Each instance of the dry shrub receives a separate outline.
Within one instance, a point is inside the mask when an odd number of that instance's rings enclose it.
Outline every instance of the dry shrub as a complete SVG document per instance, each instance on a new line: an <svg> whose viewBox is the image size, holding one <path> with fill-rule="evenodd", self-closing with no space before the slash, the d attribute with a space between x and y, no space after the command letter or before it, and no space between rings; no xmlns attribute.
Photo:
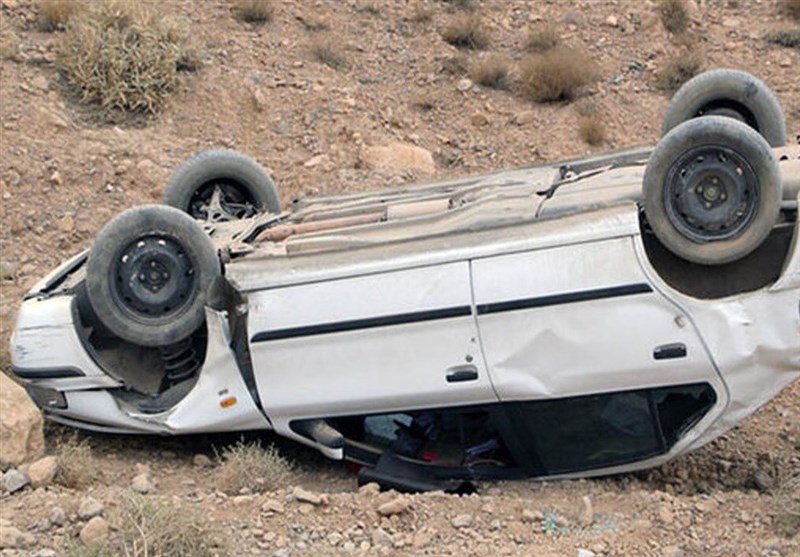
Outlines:
<svg viewBox="0 0 800 557"><path fill-rule="evenodd" d="M334 69L342 69L348 67L348 61L343 49L338 41L335 37L327 35L320 35L312 40L309 46L310 52L314 59Z"/></svg>
<svg viewBox="0 0 800 557"><path fill-rule="evenodd" d="M491 53L478 59L473 65L470 74L472 81L484 86L499 89L506 89L509 85L509 76L511 69L511 59L506 55L495 53Z"/></svg>
<svg viewBox="0 0 800 557"><path fill-rule="evenodd" d="M656 80L656 86L663 91L672 92L676 91L684 83L696 75L702 70L704 63L703 57L695 51L688 51L679 54L668 60L666 64L658 74Z"/></svg>
<svg viewBox="0 0 800 557"><path fill-rule="evenodd" d="M47 32L51 32L65 28L66 24L77 11L79 7L77 0L40 0L39 5L38 26L41 31Z"/></svg>
<svg viewBox="0 0 800 557"><path fill-rule="evenodd" d="M687 30L690 21L688 9L684 0L661 0L658 7L659 12L663 26L669 32L675 34L681 34Z"/></svg>
<svg viewBox="0 0 800 557"><path fill-rule="evenodd" d="M445 73L456 76L465 75L469 70L469 61L468 57L462 54L457 54L456 56L448 57L442 61L442 71Z"/></svg>
<svg viewBox="0 0 800 557"><path fill-rule="evenodd" d="M557 47L542 54L529 58L522 66L520 83L523 94L537 102L571 101L576 98L582 88L597 80L598 72L596 64L583 52L570 47Z"/></svg>
<svg viewBox="0 0 800 557"><path fill-rule="evenodd" d="M467 13L456 16L441 32L442 38L448 43L456 47L465 48L476 50L482 50L488 47L491 41L489 33L487 28L479 16L476 14Z"/></svg>
<svg viewBox="0 0 800 557"><path fill-rule="evenodd" d="M263 448L259 441L247 443L240 439L236 444L224 448L216 454L221 463L217 473L217 481L220 489L228 493L235 494L245 489L255 492L271 491L283 486L291 476L294 468L293 464L281 455L273 445Z"/></svg>
<svg viewBox="0 0 800 557"><path fill-rule="evenodd" d="M594 146L602 144L606 138L606 128L605 123L598 113L593 115L581 116L578 123L579 127L579 134L582 140L588 144Z"/></svg>
<svg viewBox="0 0 800 557"><path fill-rule="evenodd" d="M800 20L800 0L781 0L780 5L780 11L793 19Z"/></svg>
<svg viewBox="0 0 800 557"><path fill-rule="evenodd" d="M782 482L776 490L774 496L776 515L777 522L783 529L788 536L795 536L800 530L800 475L796 474L787 480Z"/></svg>
<svg viewBox="0 0 800 557"><path fill-rule="evenodd" d="M544 52L553 48L554 48L560 44L560 36L555 30L548 28L536 28L530 30L526 38L525 45L526 50L533 52Z"/></svg>
<svg viewBox="0 0 800 557"><path fill-rule="evenodd" d="M417 23L425 23L430 22L433 18L435 14L435 10L431 7L419 2L414 5L410 20Z"/></svg>
<svg viewBox="0 0 800 557"><path fill-rule="evenodd" d="M443 0L444 3L448 5L449 8L453 9L457 9L466 10L470 11L475 9L475 5L474 0Z"/></svg>
<svg viewBox="0 0 800 557"><path fill-rule="evenodd" d="M87 486L98 479L102 474L100 465L95 459L87 441L79 439L77 433L73 433L58 444L58 466L54 482L69 488L79 489Z"/></svg>
<svg viewBox="0 0 800 557"><path fill-rule="evenodd" d="M274 16L274 8L272 0L233 0L233 12L236 18L249 23L262 24L271 21Z"/></svg>
<svg viewBox="0 0 800 557"><path fill-rule="evenodd" d="M107 0L91 3L90 8L71 19L58 48L58 64L68 83L79 95L82 102L98 104L107 111L118 110L136 113L156 113L179 84L179 69L193 69L195 64L188 48L189 28L184 21L164 16L152 5L133 0Z"/></svg>
<svg viewBox="0 0 800 557"><path fill-rule="evenodd" d="M173 503L135 494L131 494L123 500L119 528L121 539L118 555L129 557L183 556L210 557L227 553L220 551L221 533L212 528L203 516L196 511Z"/></svg>
<svg viewBox="0 0 800 557"><path fill-rule="evenodd" d="M790 48L800 49L800 29L788 29L786 30L780 30L771 32L766 36L766 40L771 43Z"/></svg>

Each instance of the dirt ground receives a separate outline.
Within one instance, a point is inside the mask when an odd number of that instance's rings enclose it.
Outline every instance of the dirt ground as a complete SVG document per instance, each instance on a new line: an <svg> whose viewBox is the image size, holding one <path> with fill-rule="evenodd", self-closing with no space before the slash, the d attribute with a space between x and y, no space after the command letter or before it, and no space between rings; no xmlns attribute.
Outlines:
<svg viewBox="0 0 800 557"><path fill-rule="evenodd" d="M439 32L455 15L452 1L418 2L433 11L432 20L415 21L415 2L351 0L277 1L274 21L259 27L236 20L227 1L168 0L165 9L188 19L204 57L201 70L185 74L182 86L157 117L108 122L70 96L54 64L57 33L41 33L35 26L36 4L25 0L0 0L0 31L15 49L0 59L0 335L2 371L9 371L8 341L22 294L39 278L66 257L89 246L96 231L115 213L137 204L158 202L171 171L190 154L212 147L236 148L253 156L272 172L285 204L298 196L373 188L515 166L656 142L668 96L655 86L656 76L681 47L661 26L654 1L612 0L517 1L481 0L474 3L491 30L491 51L506 53L519 65L528 28L541 24L556 30L565 43L584 49L599 65L602 77L577 103L534 104L515 91L484 88L444 69L455 55L478 57L479 53L459 51L442 40ZM273 493L227 497L213 487L213 469L195 465L194 458L229 440L226 436L166 439L84 434L103 471L89 487L79 490L53 486L0 497L0 517L35 537L29 549L2 550L1 555L62 555L82 524L75 516L80 500L90 495L112 510L142 464L150 468L156 495L198 511L223 528L236 555L405 554L435 555L784 556L800 555L800 538L786 523L776 494L781 481L800 472L800 386L797 382L735 430L683 459L644 473L584 481L483 483L475 496L416 495L405 512L383 518L375 509L394 495L359 492L350 469L280 441L278 447L299 465L291 484ZM707 67L733 67L754 73L773 89L784 108L791 142L800 134L800 51L767 43L763 37L775 30L796 26L779 13L776 0L701 1L693 4L691 30ZM368 169L359 162L361 147L394 141L416 144L431 151L438 167L434 176ZM313 59L308 46L320 32L334 36L348 58L344 68L333 69ZM606 140L591 148L578 135L579 106L594 104L606 126ZM319 504L296 500L294 486L329 495ZM55 527L46 519L54 505L66 510L67 522ZM47 428L51 448L64 428Z"/></svg>

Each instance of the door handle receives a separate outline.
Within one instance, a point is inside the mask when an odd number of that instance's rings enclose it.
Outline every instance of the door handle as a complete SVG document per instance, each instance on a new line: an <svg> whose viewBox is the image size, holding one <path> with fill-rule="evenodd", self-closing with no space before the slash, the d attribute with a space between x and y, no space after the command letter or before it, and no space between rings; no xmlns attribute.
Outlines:
<svg viewBox="0 0 800 557"><path fill-rule="evenodd" d="M448 383L471 381L477 380L479 376L478 371L476 366L472 364L461 365L452 367L447 370L446 379Z"/></svg>
<svg viewBox="0 0 800 557"><path fill-rule="evenodd" d="M653 356L655 360L673 359L686 357L687 353L686 345L682 343L670 343L672 344L667 344L656 347L653 352Z"/></svg>

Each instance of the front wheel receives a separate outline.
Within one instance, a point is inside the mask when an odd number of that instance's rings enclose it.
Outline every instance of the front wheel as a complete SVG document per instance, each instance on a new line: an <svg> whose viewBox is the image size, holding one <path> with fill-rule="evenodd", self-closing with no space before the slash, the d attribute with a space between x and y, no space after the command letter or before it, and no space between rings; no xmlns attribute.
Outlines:
<svg viewBox="0 0 800 557"><path fill-rule="evenodd" d="M97 235L87 261L86 292L95 315L109 331L121 339L142 346L164 346L173 344L189 336L201 326L204 319L205 294L211 281L220 274L220 263L211 240L197 222L180 210L160 205L148 205L130 209L118 215L106 224Z"/></svg>
<svg viewBox="0 0 800 557"><path fill-rule="evenodd" d="M692 262L709 265L722 264L740 259L754 250L763 242L776 222L779 213L782 186L778 161L764 138L747 125L730 118L718 116L709 116L687 121L671 130L657 145L648 162L643 180L645 215L658 239L676 255Z"/></svg>

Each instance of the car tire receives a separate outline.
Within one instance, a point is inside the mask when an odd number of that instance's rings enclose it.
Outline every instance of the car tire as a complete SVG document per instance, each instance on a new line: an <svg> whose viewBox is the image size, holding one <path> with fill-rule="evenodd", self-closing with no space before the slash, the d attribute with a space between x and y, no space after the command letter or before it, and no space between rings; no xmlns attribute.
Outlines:
<svg viewBox="0 0 800 557"><path fill-rule="evenodd" d="M198 223L186 214L174 208L161 205L147 205L130 209L116 216L100 230L90 251L87 263L86 290L94 314L108 330L121 339L142 346L167 346L188 337L203 324L206 291L209 285L221 272L217 253L209 237Z"/></svg>
<svg viewBox="0 0 800 557"><path fill-rule="evenodd" d="M667 109L662 126L662 136L682 123L693 118L711 115L731 117L747 124L761 134L771 146L776 147L786 145L786 127L784 115L777 99L767 85L748 73L730 69L718 69L702 73L688 81L674 94Z"/></svg>
<svg viewBox="0 0 800 557"><path fill-rule="evenodd" d="M778 162L772 150L763 137L750 127L733 119L715 115L687 121L673 129L659 142L648 161L643 180L645 217L659 240L678 257L705 265L716 265L738 260L756 249L765 239L776 222L779 213L782 187Z"/></svg>
<svg viewBox="0 0 800 557"><path fill-rule="evenodd" d="M280 213L280 203L276 186L267 171L255 160L237 151L231 150L210 150L201 152L187 160L176 170L169 181L162 198L164 204L174 207L187 213L195 219L213 222L235 220L250 217L261 212Z"/></svg>

